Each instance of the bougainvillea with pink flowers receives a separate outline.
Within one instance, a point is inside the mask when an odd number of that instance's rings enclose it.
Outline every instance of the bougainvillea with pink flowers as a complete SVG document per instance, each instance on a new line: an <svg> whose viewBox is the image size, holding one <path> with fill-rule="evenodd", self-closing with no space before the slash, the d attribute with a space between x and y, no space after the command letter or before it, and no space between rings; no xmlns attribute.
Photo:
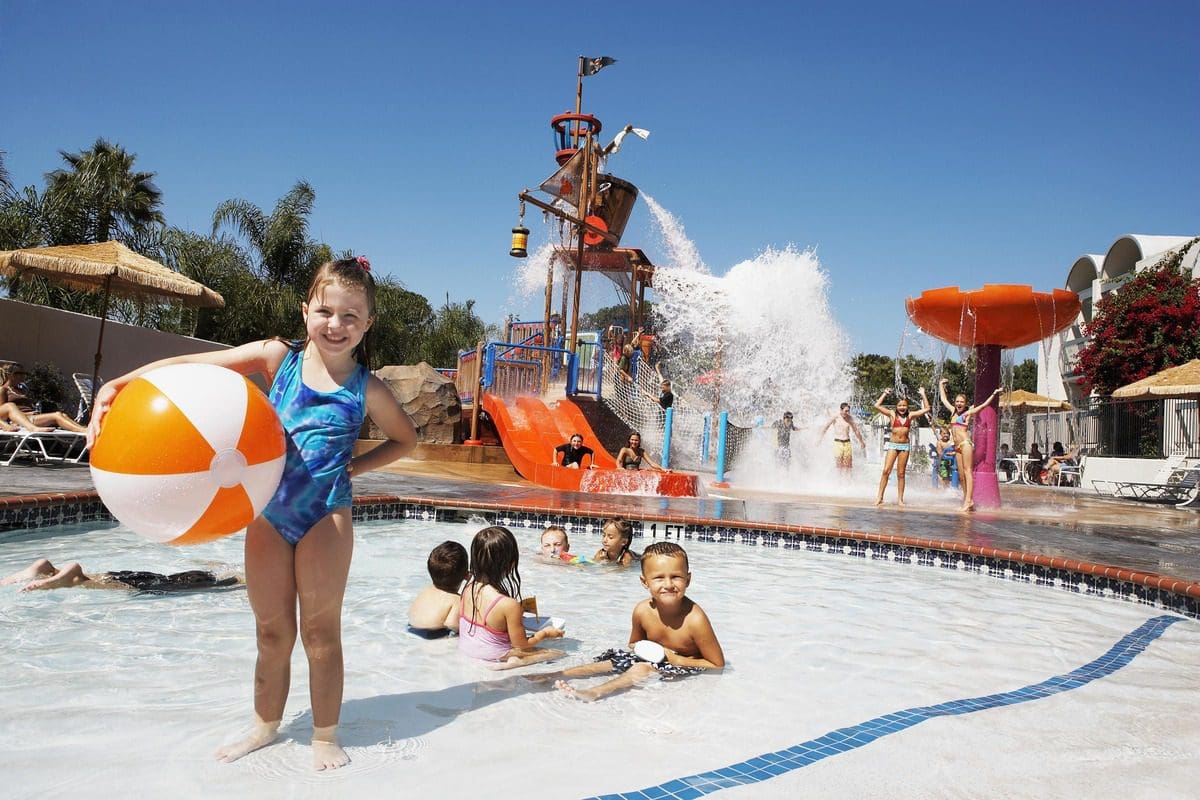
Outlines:
<svg viewBox="0 0 1200 800"><path fill-rule="evenodd" d="M1083 328L1090 342L1079 352L1075 365L1082 377L1082 386L1085 391L1108 395L1115 389L1200 356L1200 282L1179 270L1179 261L1188 248L1184 247L1156 265L1137 274L1098 302L1093 320Z"/></svg>

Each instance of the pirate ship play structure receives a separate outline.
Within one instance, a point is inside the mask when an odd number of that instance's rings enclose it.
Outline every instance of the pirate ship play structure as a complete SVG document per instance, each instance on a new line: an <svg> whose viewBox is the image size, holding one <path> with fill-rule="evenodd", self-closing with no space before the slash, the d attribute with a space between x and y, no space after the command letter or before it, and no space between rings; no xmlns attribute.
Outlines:
<svg viewBox="0 0 1200 800"><path fill-rule="evenodd" d="M631 330L642 327L646 289L652 286L654 266L640 249L621 246L621 238L637 199L637 186L606 171L607 159L617 152L628 133L645 139L649 133L627 124L607 146L600 145L601 120L582 111L583 80L614 61L580 57L574 109L551 118L558 169L535 190L519 192L519 224L513 228L510 255L527 258L530 232L523 222L527 206L537 207L558 239L548 257L543 319L532 322L509 322L503 341L482 343L474 351L460 354L456 384L465 408L471 411L470 443L480 443L481 414L486 414L515 469L531 482L562 489L597 492L695 496L699 485L697 475L649 469L621 470L594 432L579 404L598 400L605 377L598 338L578 330L583 272L598 272L611 279L628 304ZM566 468L554 463L555 447L568 441L573 433L583 434L585 445L595 450L595 469ZM556 274L563 275L561 313L553 313ZM607 380L621 380L621 375L608 375Z"/></svg>

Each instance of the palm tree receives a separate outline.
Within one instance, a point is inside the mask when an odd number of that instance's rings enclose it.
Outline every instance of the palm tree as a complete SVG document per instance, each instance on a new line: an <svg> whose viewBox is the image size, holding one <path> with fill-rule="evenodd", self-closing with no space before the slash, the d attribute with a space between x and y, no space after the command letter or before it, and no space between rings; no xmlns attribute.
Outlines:
<svg viewBox="0 0 1200 800"><path fill-rule="evenodd" d="M304 292L306 282L324 254L318 252L318 245L308 238L308 219L315 201L315 191L306 181L299 181L278 202L271 214L267 214L260 208L247 200L231 199L220 204L214 212L212 233L216 235L222 227L228 225L244 238L249 247L258 257L259 276L276 285L292 287Z"/></svg>
<svg viewBox="0 0 1200 800"><path fill-rule="evenodd" d="M5 152L0 150L0 198L9 196L13 190L10 177L4 161Z"/></svg>
<svg viewBox="0 0 1200 800"><path fill-rule="evenodd" d="M165 223L161 210L162 194L152 181L156 173L134 170L135 155L100 137L90 148L77 153L59 152L70 168L48 172L46 194L60 206L65 217L73 222L64 234L73 241L60 243L101 242L139 233L147 226Z"/></svg>

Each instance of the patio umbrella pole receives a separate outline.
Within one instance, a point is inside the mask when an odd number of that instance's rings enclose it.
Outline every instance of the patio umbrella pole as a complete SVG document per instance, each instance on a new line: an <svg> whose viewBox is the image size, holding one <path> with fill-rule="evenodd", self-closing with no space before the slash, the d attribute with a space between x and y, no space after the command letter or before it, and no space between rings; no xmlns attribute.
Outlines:
<svg viewBox="0 0 1200 800"><path fill-rule="evenodd" d="M91 414L97 389L97 385L102 357L102 346L108 306L109 304L112 276L111 274L105 279L100 320L99 338L94 359L94 366L91 381L91 387L88 408L89 415Z"/></svg>

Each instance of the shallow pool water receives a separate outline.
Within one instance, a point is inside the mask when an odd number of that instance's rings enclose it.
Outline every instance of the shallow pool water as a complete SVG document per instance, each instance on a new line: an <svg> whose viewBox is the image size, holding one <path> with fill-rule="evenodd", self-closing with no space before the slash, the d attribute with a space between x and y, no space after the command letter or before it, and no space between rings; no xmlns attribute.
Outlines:
<svg viewBox="0 0 1200 800"><path fill-rule="evenodd" d="M360 791L447 798L488 796L581 797L684 784L717 786L703 775L729 766L745 785L717 792L730 797L861 796L1188 796L1198 773L1200 624L1141 605L970 574L784 548L686 541L694 578L689 594L709 613L731 666L723 673L650 686L594 704L577 703L519 677L549 665L500 674L458 656L454 640L427 642L405 634L407 603L426 582L427 551L446 538L467 544L479 525L403 521L359 524L345 612L346 695L340 734L354 762L336 773L314 774L308 764L307 669L298 646L282 743L227 766L211 760L215 747L243 731L250 714L254 624L243 589L169 596L77 589L32 593L0 588L0 622L7 644L0 652L0 737L6 782L18 797L61 793L69 780L150 793L338 797ZM627 641L631 607L645 595L635 571L544 562L533 555L539 531L521 528L523 589L545 612L567 619L566 666ZM37 557L81 561L87 570L237 568L241 561L240 536L189 549L150 545L123 528L62 528L7 537L0 546L0 574L12 573ZM756 759L846 729L876 732L784 766L758 771ZM1098 660L1131 633L1141 642L1135 652L1045 696L1020 691ZM1011 703L967 713L958 701L1017 691ZM597 532L571 534L575 552L595 552ZM948 714L913 724L912 709L955 708ZM1145 622L1165 617L1152 635L1135 634Z"/></svg>

